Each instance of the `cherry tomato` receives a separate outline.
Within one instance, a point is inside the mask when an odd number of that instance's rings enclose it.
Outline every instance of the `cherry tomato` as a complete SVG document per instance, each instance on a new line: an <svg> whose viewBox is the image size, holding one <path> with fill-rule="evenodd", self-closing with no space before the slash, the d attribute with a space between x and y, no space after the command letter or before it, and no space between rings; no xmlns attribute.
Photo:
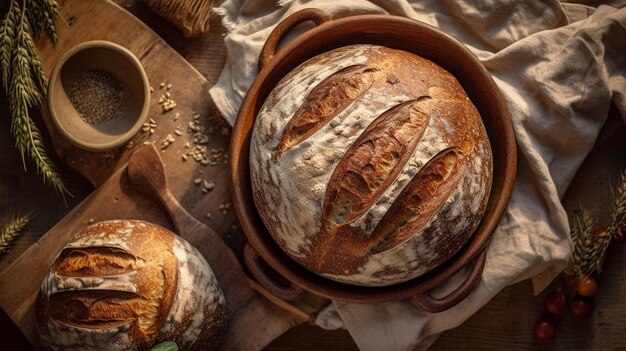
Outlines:
<svg viewBox="0 0 626 351"><path fill-rule="evenodd" d="M571 291L575 289L575 286L577 282L576 275L573 273L568 272L564 272L563 275L566 288L567 291Z"/></svg>
<svg viewBox="0 0 626 351"><path fill-rule="evenodd" d="M565 309L566 305L566 298L564 293L560 291L554 291L546 296L544 303L544 309L549 313L553 315L559 315L563 313Z"/></svg>
<svg viewBox="0 0 626 351"><path fill-rule="evenodd" d="M572 299L570 306L572 312L575 317L582 318L584 319L590 317L592 313L592 304L588 299L580 297L576 297Z"/></svg>
<svg viewBox="0 0 626 351"><path fill-rule="evenodd" d="M576 285L576 291L579 295L587 297L593 296L597 292L598 286L596 280L590 276L580 278L579 279Z"/></svg>
<svg viewBox="0 0 626 351"><path fill-rule="evenodd" d="M594 237L597 237L602 235L609 229L606 227L601 227L596 229L592 232L592 236Z"/></svg>
<svg viewBox="0 0 626 351"><path fill-rule="evenodd" d="M539 319L535 324L533 328L533 332L536 339L540 341L547 341L552 339L556 332L555 324L551 321L546 319Z"/></svg>

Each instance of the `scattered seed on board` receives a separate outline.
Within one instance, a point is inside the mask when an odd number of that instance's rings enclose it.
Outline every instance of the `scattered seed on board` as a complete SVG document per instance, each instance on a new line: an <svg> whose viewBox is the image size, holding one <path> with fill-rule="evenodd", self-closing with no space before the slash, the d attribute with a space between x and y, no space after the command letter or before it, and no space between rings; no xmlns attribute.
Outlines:
<svg viewBox="0 0 626 351"><path fill-rule="evenodd" d="M197 144L204 144L208 143L209 139L207 135L201 134L194 136L193 141Z"/></svg>
<svg viewBox="0 0 626 351"><path fill-rule="evenodd" d="M227 203L221 203L218 208L219 208L223 215L226 215L228 213L228 209L233 205L229 202L225 202Z"/></svg>
<svg viewBox="0 0 626 351"><path fill-rule="evenodd" d="M196 178L194 181L194 182L196 185L200 185L202 183L202 179L200 178Z"/></svg>
<svg viewBox="0 0 626 351"><path fill-rule="evenodd" d="M173 99L169 96L162 95L159 99L159 103L162 107L163 112L167 112L173 109L177 106L175 100Z"/></svg>
<svg viewBox="0 0 626 351"><path fill-rule="evenodd" d="M157 126L156 122L152 119L150 119L149 122L145 122L142 126L142 131L145 132L149 132L150 134L154 134L155 130L155 129Z"/></svg>
<svg viewBox="0 0 626 351"><path fill-rule="evenodd" d="M167 112L171 110L177 106L175 101L172 97L171 93L168 91L164 92L166 93L159 96L158 103L161 105L163 112ZM167 83L164 82L160 83L160 88L166 87L166 90L170 89L172 85L171 83L166 85L166 84Z"/></svg>
<svg viewBox="0 0 626 351"><path fill-rule="evenodd" d="M200 120L202 115L192 110L192 121L188 122L187 129L188 134L191 134L191 142L187 141L183 146L188 151L178 150L182 161L187 161L190 157L198 163L204 166L214 166L224 164L228 164L228 155L224 147L208 149L206 145L210 142L209 135L214 133L218 127L222 134L227 135L231 132L228 127L209 126L208 128L201 125ZM165 112L167 112L176 106L175 100L171 99L172 95L168 90L157 99ZM142 130L150 133L150 135L154 134L157 126L155 119L150 119L149 122L145 123ZM166 138L161 141L161 149L164 150L172 144L175 140L171 133ZM172 133L177 136L182 136L183 132L180 128L180 126L176 126ZM169 90L172 86L172 83L161 82L160 87ZM180 118L180 112L176 112L173 119L175 121ZM203 187L202 189L205 193L213 189L212 187Z"/></svg>
<svg viewBox="0 0 626 351"><path fill-rule="evenodd" d="M174 142L175 142L175 138L170 134L168 134L161 142L161 149L165 149Z"/></svg>
<svg viewBox="0 0 626 351"><path fill-rule="evenodd" d="M185 153L197 162L205 166L215 166L219 164L228 164L228 156L223 147L217 148L218 149L213 148L209 150L206 145L210 140L207 131L212 130L213 126L212 126L207 129L199 123L200 115L194 113L192 121L188 122L188 126L187 130L189 134L192 134L192 141L195 148ZM185 148L191 149L192 147L190 143L186 143Z"/></svg>
<svg viewBox="0 0 626 351"><path fill-rule="evenodd" d="M215 188L215 184L214 182L210 182L206 180L204 180L202 184L203 189L207 189L205 190L210 191L214 189Z"/></svg>

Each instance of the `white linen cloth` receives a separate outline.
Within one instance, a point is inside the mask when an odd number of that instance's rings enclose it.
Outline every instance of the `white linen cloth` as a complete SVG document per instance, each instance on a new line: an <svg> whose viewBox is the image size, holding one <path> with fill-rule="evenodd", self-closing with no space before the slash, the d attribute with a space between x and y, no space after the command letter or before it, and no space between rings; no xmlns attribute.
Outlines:
<svg viewBox="0 0 626 351"><path fill-rule="evenodd" d="M518 147L518 173L510 204L490 244L484 273L478 288L456 307L438 314L423 313L407 301L371 305L346 304L335 301L317 317L316 323L325 328L347 328L361 350L410 350L427 348L441 332L461 324L507 285L532 277L536 292L542 290L564 266L570 252L571 241L567 216L560 201L576 171L592 147L608 113L611 102L615 103L622 115L626 114L626 0L596 7L564 3L554 0L432 0L417 1L397 0L313 0L309 1L269 0L227 0L214 11L223 16L222 21L228 30L225 42L228 53L226 65L217 83L210 90L210 94L221 112L230 123L234 123L238 109L247 90L255 77L259 52L275 25L294 12L307 7L323 8L335 18L364 13L394 14L420 20L441 29L466 45L484 64L503 93L510 111ZM433 295L442 296L459 284L466 273L462 271Z"/></svg>

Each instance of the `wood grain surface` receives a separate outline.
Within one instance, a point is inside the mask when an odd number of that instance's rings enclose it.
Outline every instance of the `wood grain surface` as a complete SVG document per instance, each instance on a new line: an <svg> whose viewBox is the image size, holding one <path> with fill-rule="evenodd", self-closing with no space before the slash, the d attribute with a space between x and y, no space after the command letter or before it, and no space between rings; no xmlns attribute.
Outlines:
<svg viewBox="0 0 626 351"><path fill-rule="evenodd" d="M181 155L190 152L198 146L206 147L208 156L223 155L228 148L230 131L207 97L209 81L148 27L122 8L107 1L69 1L60 0L61 13L67 25L59 24L59 35L62 44L55 47L48 40L41 40L38 45L45 70L49 72L60 57L68 50L80 43L91 40L105 39L124 46L136 56L144 67L152 89L148 118L156 124L152 131L138 133L127 146L108 152L90 152L76 147L61 135L44 112L44 118L58 156L79 173L83 175L95 186L102 184L122 165L126 162L135 149L146 143L153 143L160 149L164 163L168 166L168 177L175 180L171 182L171 189L175 197L188 207L198 211L202 210L202 217L206 218L207 211L230 201L227 158L220 157L216 165L196 163L190 155L185 162ZM212 213L211 225L219 232L223 232L235 224L234 210L224 214ZM206 130L207 141L202 144L195 143L193 133L188 132L189 124L195 121ZM177 105L174 109L164 112L158 99L168 92ZM215 183L215 189L209 193L203 193L201 186L189 186L197 178ZM166 148L162 148L162 142L169 135L176 140ZM92 14L99 14L94 19ZM176 134L177 129L182 135Z"/></svg>
<svg viewBox="0 0 626 351"><path fill-rule="evenodd" d="M257 286L248 279L235 256L218 234L189 214L172 196L166 184L165 171L157 150L151 145L140 147L131 157L129 163L133 162L133 174L141 174L143 177L130 177L131 167L122 167L75 208L6 269L0 273L0 286L8 287L0 290L0 306L18 325L23 333L36 346L38 341L34 320L34 303L45 272L67 241L81 228L93 222L124 218L145 220L160 225L176 232L196 247L208 261L225 295L228 324L220 350L259 350L291 327L308 320L308 315L292 307L281 302L276 304L265 298L268 294L261 290L261 295L253 288ZM144 185L157 183L153 179L160 179L162 185L159 191ZM165 194L169 200L161 205L156 194ZM263 329L255 328L263 324ZM136 179L146 182L140 184Z"/></svg>
<svg viewBox="0 0 626 351"><path fill-rule="evenodd" d="M541 314L542 295L534 297L529 281L516 284L503 290L487 305L459 327L443 334L433 346L432 350L526 350L530 349L565 350L626 350L626 334L622 332L626 321L626 305L622 297L626 295L625 246L612 248L605 270L600 279L600 290L594 301L594 314L590 320L580 321L566 313L557 324L557 337L549 343L538 343L533 340L531 329L534 322ZM6 97L0 94L0 114L6 117L0 119L0 224L5 224L15 211L27 212L35 210L35 217L14 244L10 252L0 257L0 271L6 267L93 191L92 184L57 157L52 155L73 196L64 199L41 181L33 163L27 160L24 166L18 152L13 147ZM581 205L606 219L610 191L609 182L615 182L615 176L626 164L626 126L614 108L593 152L578 173L564 199L569 214L575 213ZM226 56L222 39L224 31L217 16L212 15L210 32L198 38L186 39L171 25L149 10L145 2L137 0L116 0L117 3L135 15L150 27L179 53L205 77L209 85L217 81ZM347 331L326 331L307 323L291 329L268 346L266 350L357 350ZM243 246L237 240L243 236L235 226L215 228L231 247ZM0 328L4 339L3 346L19 345L19 335L11 332L11 325L0 315ZM204 216L202 208L196 206L192 194L180 198L182 205L203 222L211 224ZM45 131L45 124L37 113L33 112L36 123ZM215 108L208 106L206 114L217 115ZM45 136L48 150L52 150L49 138ZM320 305L324 301L314 301Z"/></svg>
<svg viewBox="0 0 626 351"><path fill-rule="evenodd" d="M0 275L0 306L18 325L31 342L37 346L38 339L34 324L34 301L45 273L57 254L79 228L95 221L111 219L143 219L166 226L171 216L178 234L187 239L201 251L213 269L226 297L228 324L222 345L223 350L259 350L292 326L308 320L308 315L278 300L274 304L264 296L272 297L269 293L258 289L245 275L235 256L219 235L188 213L176 199L184 199L189 192L200 195L193 202L195 210L212 211L219 208L211 224L220 230L235 223L229 203L227 158L220 156L217 163L195 161L191 154L186 161L181 155L204 148L209 156L225 155L228 144L228 128L223 127L220 117L206 111L208 82L176 52L141 22L117 5L106 0L67 0L60 1L61 15L68 24L58 31L63 47L54 47L45 42L39 45L41 56L48 73L65 50L88 40L100 39L113 41L127 48L139 58L153 86L155 95L172 94L178 105L173 111L164 112L156 98L152 99L148 116L151 122L157 124L152 131L138 134L127 146L110 152L89 152L76 147L60 136L44 113L57 154L78 172L86 177L98 188L75 208L6 269ZM128 187L126 182L124 168L129 158L133 160L135 174L143 171L145 184L156 185L150 180L161 179L159 194L167 194L168 201L163 203L170 214L165 213L156 196L146 199ZM174 137L175 142L166 149L160 141L166 136ZM213 182L215 189L207 189L204 182ZM199 133L198 124L207 130ZM96 13L101 14L96 18L91 17Z"/></svg>

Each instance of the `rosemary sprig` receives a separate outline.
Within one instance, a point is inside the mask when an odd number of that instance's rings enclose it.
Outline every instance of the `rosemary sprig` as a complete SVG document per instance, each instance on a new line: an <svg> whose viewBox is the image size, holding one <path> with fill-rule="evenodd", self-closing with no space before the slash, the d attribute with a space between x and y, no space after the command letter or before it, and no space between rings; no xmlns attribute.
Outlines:
<svg viewBox="0 0 626 351"><path fill-rule="evenodd" d="M12 117L11 131L14 136L16 146L20 153L25 164L26 155L33 159L39 173L43 175L44 181L48 182L59 192L63 194L68 193L61 178L57 172L53 163L46 153L40 132L29 114L29 108L43 103L47 81L39 55L34 43L33 37L45 32L54 43L58 40L54 19L59 13L58 6L54 0L23 0L20 6L17 0L11 0L9 10L0 25L0 63L2 67L3 86L7 94Z"/></svg>
<svg viewBox="0 0 626 351"><path fill-rule="evenodd" d="M179 349L176 343L172 341L166 341L155 345L149 350L152 351L178 351Z"/></svg>
<svg viewBox="0 0 626 351"><path fill-rule="evenodd" d="M626 227L626 170L625 168L618 181L617 191L614 192L614 198L611 213L611 224L605 229L599 229L594 231L595 224L593 220L587 212L583 210L581 217L577 218L577 222L573 227L571 233L573 245L572 252L570 259L570 269L578 277L588 276L594 273L601 273L603 263L605 259L607 251L611 243L620 232L621 228Z"/></svg>
<svg viewBox="0 0 626 351"><path fill-rule="evenodd" d="M31 214L21 215L15 214L10 221L0 234L0 254L3 254L7 252L12 242L16 237L24 228L27 224L31 218Z"/></svg>

